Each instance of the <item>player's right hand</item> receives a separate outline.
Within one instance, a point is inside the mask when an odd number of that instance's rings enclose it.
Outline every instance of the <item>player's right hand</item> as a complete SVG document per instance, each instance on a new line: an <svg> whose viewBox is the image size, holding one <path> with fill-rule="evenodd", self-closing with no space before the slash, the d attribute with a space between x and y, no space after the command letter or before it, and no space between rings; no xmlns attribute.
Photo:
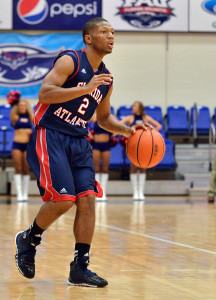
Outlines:
<svg viewBox="0 0 216 300"><path fill-rule="evenodd" d="M85 88L87 88L89 94L93 92L98 86L103 85L110 85L110 83L111 83L113 79L111 78L114 77L110 74L100 74L98 75L94 75L87 85L85 85Z"/></svg>

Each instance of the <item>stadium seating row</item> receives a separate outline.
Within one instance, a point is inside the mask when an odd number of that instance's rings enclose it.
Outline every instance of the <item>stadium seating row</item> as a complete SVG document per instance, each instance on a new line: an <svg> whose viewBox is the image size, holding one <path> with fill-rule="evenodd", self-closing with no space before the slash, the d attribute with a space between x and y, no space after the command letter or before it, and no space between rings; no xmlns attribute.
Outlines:
<svg viewBox="0 0 216 300"><path fill-rule="evenodd" d="M170 135L193 135L194 126L198 135L209 135L209 130L211 123L211 117L209 108L205 106L200 106L192 107L189 111L183 106L168 106L165 116L163 117L162 110L160 106L146 106L145 109L147 115L149 115L162 124L163 127L161 131L162 135L167 137ZM122 119L126 116L132 114L132 106L120 106L117 112L117 118ZM212 119L216 128L216 107Z"/></svg>

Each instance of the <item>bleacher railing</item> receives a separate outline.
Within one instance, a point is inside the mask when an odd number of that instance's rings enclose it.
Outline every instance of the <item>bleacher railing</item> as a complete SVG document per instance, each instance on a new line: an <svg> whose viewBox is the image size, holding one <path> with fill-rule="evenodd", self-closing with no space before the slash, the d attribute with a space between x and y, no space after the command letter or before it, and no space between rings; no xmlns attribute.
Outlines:
<svg viewBox="0 0 216 300"><path fill-rule="evenodd" d="M199 114L198 110L197 105L198 104L194 103L193 108L193 135L194 143L194 147L197 147L198 146L197 131L197 122L199 118Z"/></svg>
<svg viewBox="0 0 216 300"><path fill-rule="evenodd" d="M209 130L209 171L212 171L212 167L213 155L213 146L215 143L215 127L213 123L211 123Z"/></svg>

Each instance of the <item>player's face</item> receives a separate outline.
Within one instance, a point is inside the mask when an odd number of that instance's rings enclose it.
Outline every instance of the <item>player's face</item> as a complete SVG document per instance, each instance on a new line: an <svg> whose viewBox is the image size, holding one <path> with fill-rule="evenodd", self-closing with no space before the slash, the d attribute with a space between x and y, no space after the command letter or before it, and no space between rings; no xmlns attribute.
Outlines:
<svg viewBox="0 0 216 300"><path fill-rule="evenodd" d="M22 101L20 101L18 105L19 113L23 114L26 113L27 109L26 103Z"/></svg>
<svg viewBox="0 0 216 300"><path fill-rule="evenodd" d="M135 113L137 116L140 112L139 103L137 102L135 102L132 107L132 111L134 115Z"/></svg>
<svg viewBox="0 0 216 300"><path fill-rule="evenodd" d="M112 53L112 51L114 43L114 31L112 27L109 23L104 21L105 22L98 23L98 24L92 31L91 35L92 45L94 49L103 53L103 54L107 54Z"/></svg>

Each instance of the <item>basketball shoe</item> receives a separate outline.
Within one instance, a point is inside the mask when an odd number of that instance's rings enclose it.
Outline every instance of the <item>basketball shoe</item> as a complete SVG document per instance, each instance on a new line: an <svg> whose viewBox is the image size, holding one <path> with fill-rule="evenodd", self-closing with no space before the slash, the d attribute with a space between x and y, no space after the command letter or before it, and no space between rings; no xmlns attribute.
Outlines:
<svg viewBox="0 0 216 300"><path fill-rule="evenodd" d="M87 270L88 263L86 263L86 258L84 257L82 258L76 259L70 263L70 272L68 280L68 284L70 285L74 285L90 287L103 287L109 284L108 283L108 282L104 279L100 277L95 273L94 273L88 269Z"/></svg>
<svg viewBox="0 0 216 300"><path fill-rule="evenodd" d="M42 237L38 237L29 235L29 230L28 230L17 233L15 238L16 248L16 252L15 259L18 269L22 275L28 278L33 278L35 275L35 262L36 246L40 244L41 238Z"/></svg>

